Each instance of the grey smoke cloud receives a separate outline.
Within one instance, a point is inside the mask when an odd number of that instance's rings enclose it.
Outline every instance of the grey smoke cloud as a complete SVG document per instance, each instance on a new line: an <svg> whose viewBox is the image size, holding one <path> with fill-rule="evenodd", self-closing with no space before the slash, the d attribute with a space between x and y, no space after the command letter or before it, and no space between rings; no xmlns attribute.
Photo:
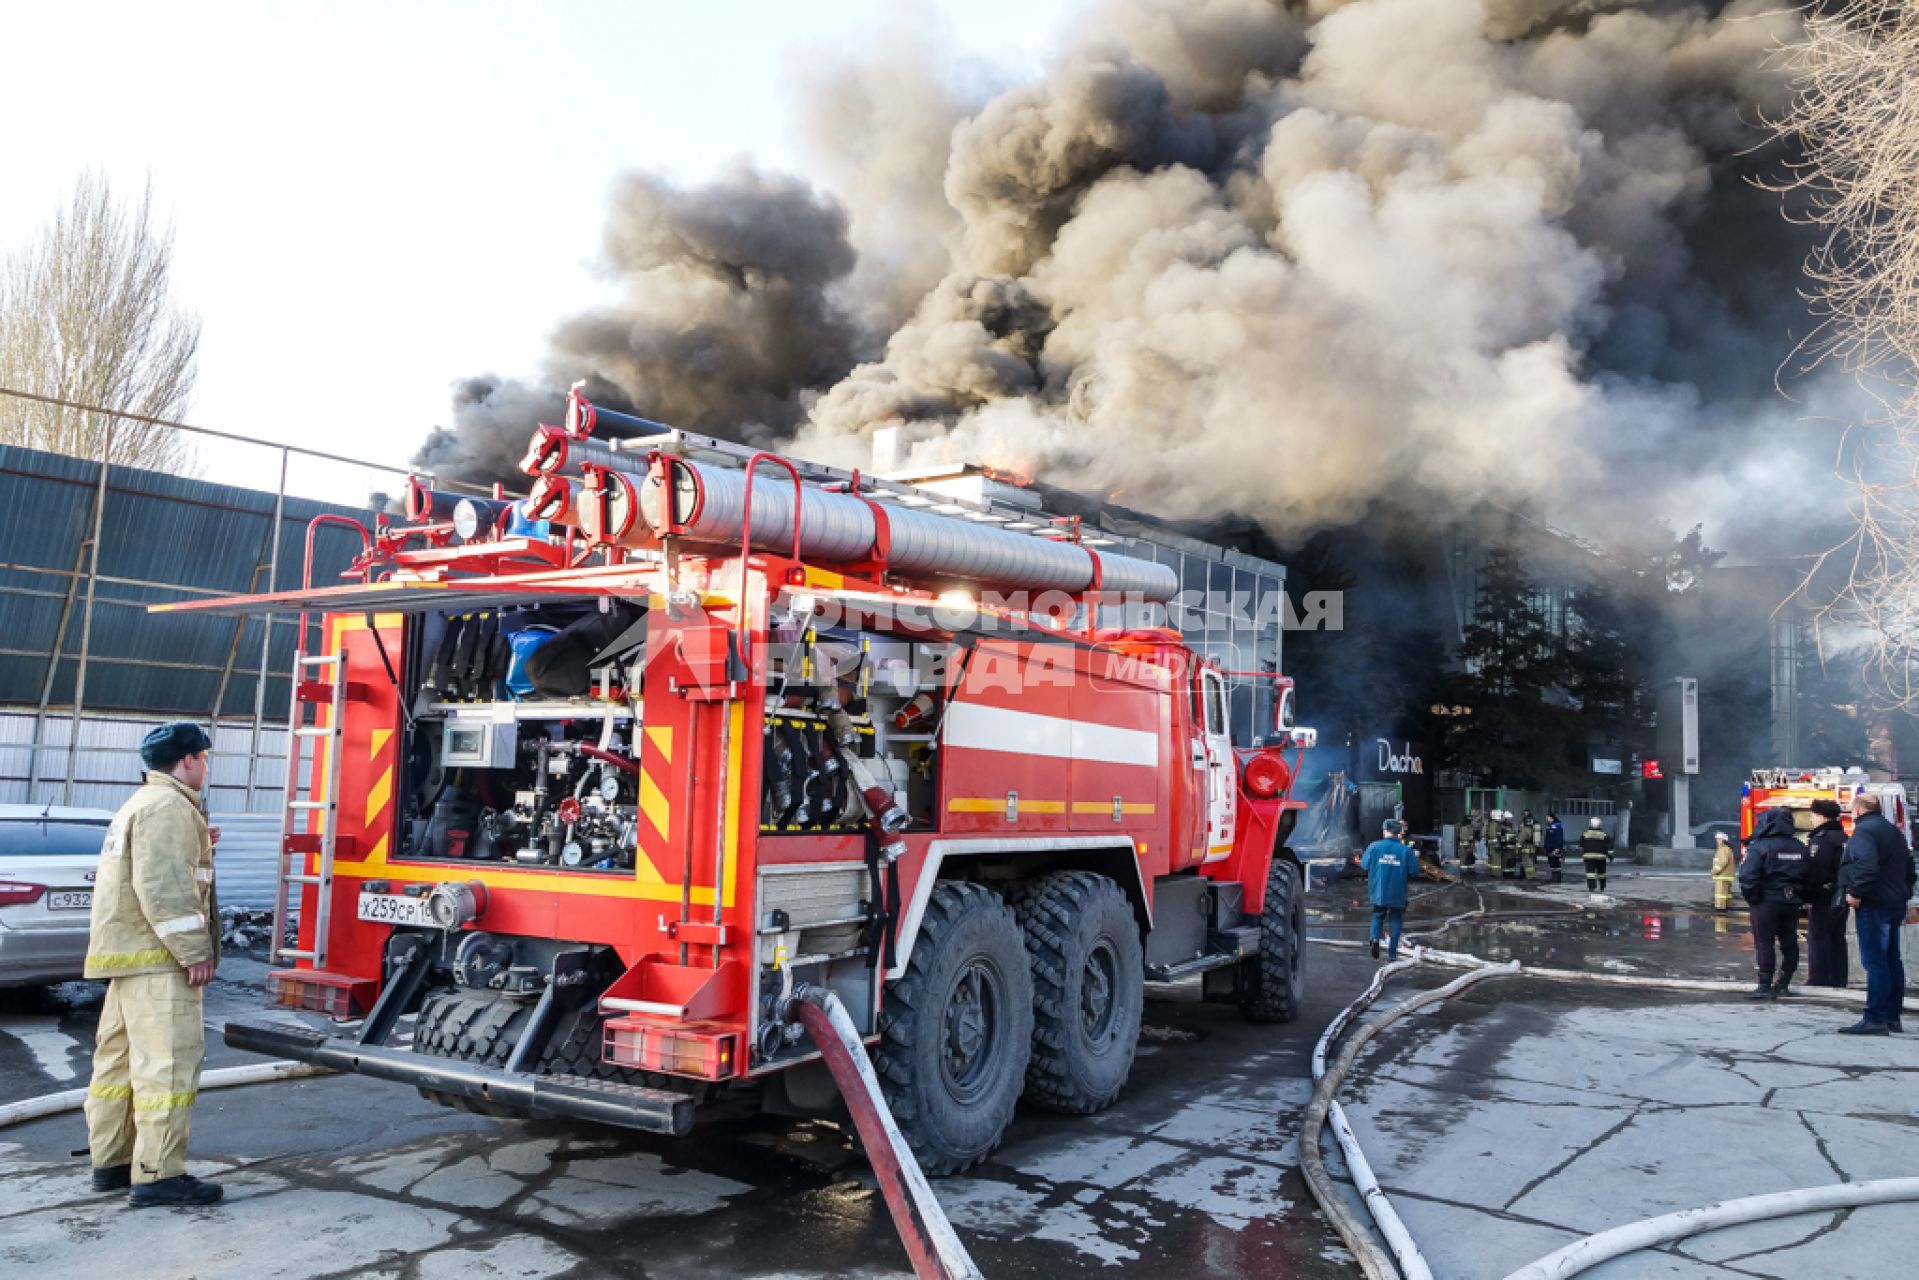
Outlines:
<svg viewBox="0 0 1919 1280"><path fill-rule="evenodd" d="M1765 550L1781 529L1751 515L1774 503L1817 524L1831 441L1800 421L1843 392L1822 383L1799 386L1799 406L1777 398L1772 376L1806 321L1796 290L1803 240L1748 178L1773 164L1757 121L1784 93L1768 55L1798 21L1766 0L1120 0L1094 7L1040 78L1000 89L940 73L937 52L911 38L804 80L798 126L824 190L743 167L690 191L633 175L616 191L604 255L622 300L559 326L549 371L555 387L576 378L652 417L736 438L787 437L797 453L865 467L874 430L897 426L923 455L1000 460L1170 516L1249 515L1284 537L1347 522L1384 497L1441 506L1494 496L1602 538L1609 520L1708 520L1717 543ZM497 418L500 391L470 402L451 436L476 464L500 451L465 442Z"/></svg>
<svg viewBox="0 0 1919 1280"><path fill-rule="evenodd" d="M1772 199L1744 181L1766 164L1756 119L1783 91L1767 55L1797 21L1760 0L1715 5L1386 0L1300 5L1221 0L1205 4L1124 3L1099 10L1045 79L1005 93L954 132L945 192L963 222L948 274L885 349L815 401L797 446L821 457L854 462L874 428L901 425L925 455L1019 458L1058 483L1120 493L1128 502L1179 516L1249 513L1284 535L1346 522L1385 493L1437 504L1490 496L1539 507L1572 527L1651 515L1710 520L1757 551L1775 530L1743 515L1773 499L1802 513L1809 479L1829 469L1829 448L1773 390L1774 369L1805 320L1794 288L1803 245ZM1012 333L990 331L970 285L984 276L1033 301ZM1743 450L1756 441L1774 466L1755 466Z"/></svg>

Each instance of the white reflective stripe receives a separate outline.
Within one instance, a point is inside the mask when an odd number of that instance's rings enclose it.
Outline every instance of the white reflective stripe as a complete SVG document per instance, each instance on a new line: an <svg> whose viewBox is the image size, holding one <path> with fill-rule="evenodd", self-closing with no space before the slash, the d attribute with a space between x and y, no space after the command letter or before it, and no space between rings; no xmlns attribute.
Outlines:
<svg viewBox="0 0 1919 1280"><path fill-rule="evenodd" d="M215 876L214 869L210 868L196 868L195 873L196 879L203 883L209 883L213 881Z"/></svg>
<svg viewBox="0 0 1919 1280"><path fill-rule="evenodd" d="M950 747L1148 767L1159 765L1159 745L1156 733L973 703L959 702L949 705L942 730L943 743Z"/></svg>
<svg viewBox="0 0 1919 1280"><path fill-rule="evenodd" d="M206 927L204 917L197 914L175 918L159 923L154 928L156 935L163 937Z"/></svg>

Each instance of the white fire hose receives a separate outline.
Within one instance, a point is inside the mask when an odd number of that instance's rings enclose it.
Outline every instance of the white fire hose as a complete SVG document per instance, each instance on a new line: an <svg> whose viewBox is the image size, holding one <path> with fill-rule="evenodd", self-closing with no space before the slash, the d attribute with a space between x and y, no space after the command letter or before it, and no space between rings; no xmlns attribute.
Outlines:
<svg viewBox="0 0 1919 1280"><path fill-rule="evenodd" d="M1919 1177L1905 1177L1794 1190L1729 1200L1627 1224L1585 1238L1545 1256L1508 1275L1505 1280L1564 1280L1626 1253L1662 1245L1700 1233L1778 1217L1859 1207L1867 1205L1919 1200Z"/></svg>
<svg viewBox="0 0 1919 1280"><path fill-rule="evenodd" d="M1444 1000L1478 980L1494 976L1517 975L1655 989L1737 994L1750 988L1735 982L1660 978L1524 967L1517 960L1498 964L1468 954L1413 947L1413 958L1388 964L1377 971L1369 988L1333 1018L1315 1048L1312 1065L1315 1086L1300 1135L1301 1168L1308 1185L1370 1280L1431 1280L1431 1271L1378 1182L1334 1095L1368 1039L1416 1008ZM1563 1280L1619 1256L1704 1232L1762 1219L1882 1203L1919 1200L1919 1176L1794 1190L1721 1202L1620 1226L1579 1240L1510 1274L1505 1280ZM1331 1043L1352 1019L1377 999L1387 978L1422 961L1469 971L1451 984L1419 994L1353 1033L1330 1069L1324 1061ZM1320 1131L1329 1116L1355 1184L1391 1252L1390 1259L1352 1214L1324 1169L1318 1150ZM1832 989L1807 989L1808 998L1856 1004L1861 993ZM1317 940L1333 946L1358 945L1332 940Z"/></svg>
<svg viewBox="0 0 1919 1280"><path fill-rule="evenodd" d="M312 1076L333 1074L330 1069L292 1061L280 1060L219 1069L202 1073L198 1087L199 1091L256 1084ZM77 1110L82 1106L87 1095L85 1087L0 1105L0 1128Z"/></svg>
<svg viewBox="0 0 1919 1280"><path fill-rule="evenodd" d="M1409 959L1381 969L1370 989L1338 1016L1314 1051L1313 1068L1317 1083L1303 1119L1299 1143L1302 1171L1313 1193L1370 1280L1388 1280L1403 1273L1407 1280L1432 1280L1432 1273L1378 1183L1342 1111L1334 1122L1334 1132L1345 1153L1355 1183L1394 1256L1386 1258L1340 1198L1319 1154L1319 1134L1327 1117L1337 1105L1334 1097L1364 1045L1380 1030L1419 1008L1445 1000L1479 981L1519 972L1518 962L1476 969L1440 988L1419 993L1354 1032L1330 1067L1324 1065L1324 1054L1333 1034L1376 997L1385 977L1417 962Z"/></svg>

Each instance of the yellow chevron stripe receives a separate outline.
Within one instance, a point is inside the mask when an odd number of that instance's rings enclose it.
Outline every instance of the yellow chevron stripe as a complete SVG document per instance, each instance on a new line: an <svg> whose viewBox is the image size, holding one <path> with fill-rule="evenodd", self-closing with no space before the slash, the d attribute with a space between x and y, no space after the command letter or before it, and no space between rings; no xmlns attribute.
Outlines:
<svg viewBox="0 0 1919 1280"><path fill-rule="evenodd" d="M375 818L386 806L392 795L393 769L390 765L380 776L367 794L365 825L371 826Z"/></svg>
<svg viewBox="0 0 1919 1280"><path fill-rule="evenodd" d="M668 726L648 725L644 730L646 739L667 763L671 763L673 746L673 729Z"/></svg>
<svg viewBox="0 0 1919 1280"><path fill-rule="evenodd" d="M382 834L376 842L368 856L368 860L374 862L384 861L388 848L388 835Z"/></svg>
<svg viewBox="0 0 1919 1280"><path fill-rule="evenodd" d="M649 772L643 771L640 778L638 794L638 807L662 840L670 838L670 806L662 790Z"/></svg>
<svg viewBox="0 0 1919 1280"><path fill-rule="evenodd" d="M372 730L370 742L369 759L376 759L394 731L386 728L377 728Z"/></svg>
<svg viewBox="0 0 1919 1280"><path fill-rule="evenodd" d="M738 888L737 866L739 854L745 738L745 701L736 701L730 705L730 747L726 764L726 782L723 806L724 833L722 840L722 863L724 870L724 906L733 906Z"/></svg>

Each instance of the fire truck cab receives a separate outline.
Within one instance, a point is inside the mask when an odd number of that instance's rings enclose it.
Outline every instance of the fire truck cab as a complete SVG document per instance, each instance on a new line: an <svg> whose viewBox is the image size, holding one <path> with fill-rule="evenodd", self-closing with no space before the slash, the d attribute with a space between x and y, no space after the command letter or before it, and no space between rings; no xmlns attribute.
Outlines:
<svg viewBox="0 0 1919 1280"><path fill-rule="evenodd" d="M267 983L273 1004L331 1015L331 1028L234 1022L229 1044L411 1084L432 1100L485 1113L576 1117L682 1135L719 1090L748 1090L770 1111L835 1115L838 1098L789 1002L809 986L834 992L866 1039L895 1119L929 1173L971 1167L998 1145L1018 1102L1075 1114L1107 1107L1127 1083L1147 984L1193 977L1256 1020L1290 1020L1301 1001L1304 926L1290 781L1312 731L1293 727L1289 681L1216 669L1168 628L1091 626L1101 600L1169 595L1158 566L915 506L909 492L652 425L615 444L587 440L596 412L576 395L566 429L541 428L529 452L535 500L463 500L417 488L407 524L367 528L353 582L162 608L303 614L296 662L279 917L299 930ZM1277 714L1261 744L1230 740L1228 680L1271 680Z"/></svg>

